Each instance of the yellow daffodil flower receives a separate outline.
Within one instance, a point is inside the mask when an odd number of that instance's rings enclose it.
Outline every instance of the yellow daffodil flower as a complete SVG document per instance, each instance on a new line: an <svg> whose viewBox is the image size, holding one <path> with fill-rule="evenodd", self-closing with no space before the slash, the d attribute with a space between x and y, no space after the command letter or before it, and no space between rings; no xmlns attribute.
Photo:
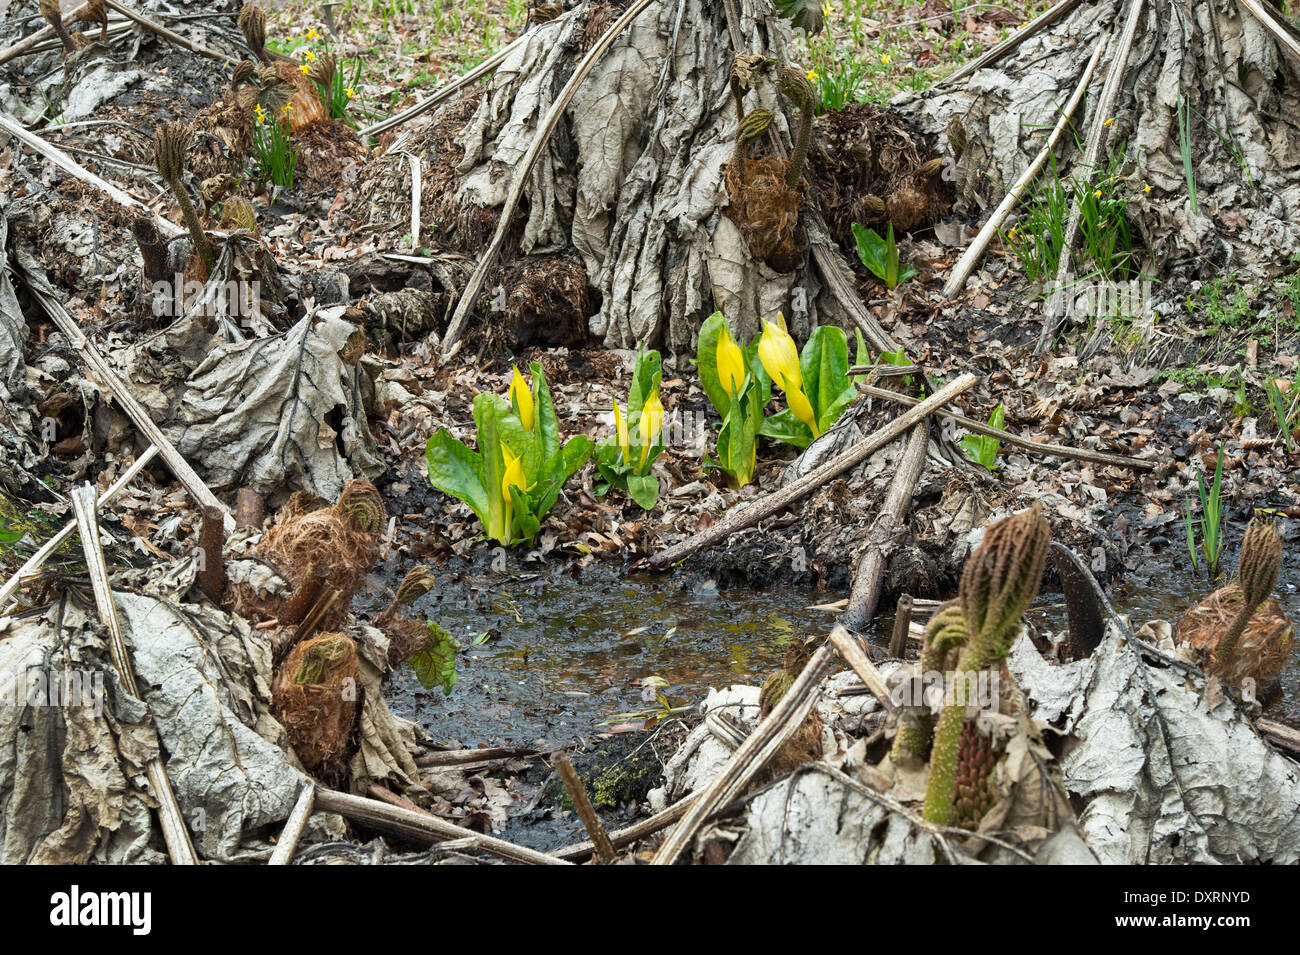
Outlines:
<svg viewBox="0 0 1300 955"><path fill-rule="evenodd" d="M891 55L886 53L881 55L880 62L884 65L888 65L891 61L892 58Z"/></svg>
<svg viewBox="0 0 1300 955"><path fill-rule="evenodd" d="M832 14L832 7L828 4L823 4L822 10L823 16L829 18Z"/></svg>
<svg viewBox="0 0 1300 955"><path fill-rule="evenodd" d="M287 114L291 111L292 107L291 102L282 107L281 112Z"/></svg>
<svg viewBox="0 0 1300 955"><path fill-rule="evenodd" d="M809 69L806 74L808 80L812 82L816 82L818 75L815 70Z"/></svg>
<svg viewBox="0 0 1300 955"><path fill-rule="evenodd" d="M306 75L309 71L309 66L305 63L300 65L299 69L301 74Z"/></svg>
<svg viewBox="0 0 1300 955"><path fill-rule="evenodd" d="M782 389L792 413L808 426L814 437L821 435L812 407L802 388L802 381L798 352L794 342L786 330L783 315L778 312L777 323L763 320L764 330L758 348L759 358L772 381Z"/></svg>
<svg viewBox="0 0 1300 955"><path fill-rule="evenodd" d="M619 405L616 399L612 399L616 427L617 439L624 463L628 463L630 459L630 445L628 427Z"/></svg>
<svg viewBox="0 0 1300 955"><path fill-rule="evenodd" d="M513 372L511 383L509 387L509 398L525 429L530 431L534 430L535 418L535 403L533 395L517 366L512 366Z"/></svg>
<svg viewBox="0 0 1300 955"><path fill-rule="evenodd" d="M355 94L353 88L348 88L344 90L348 99L353 98Z"/></svg>
<svg viewBox="0 0 1300 955"><path fill-rule="evenodd" d="M313 51L309 50L305 53L306 60L311 61L315 61L316 57Z"/></svg>
<svg viewBox="0 0 1300 955"><path fill-rule="evenodd" d="M1104 121L1103 126L1108 127L1113 125L1115 121L1115 117L1111 117Z"/></svg>
<svg viewBox="0 0 1300 955"><path fill-rule="evenodd" d="M664 415L664 408L660 400L658 391L647 400L643 406L638 424L638 432L641 449L640 459L638 465L638 470L644 469L651 449L661 433Z"/></svg>
<svg viewBox="0 0 1300 955"><path fill-rule="evenodd" d="M1102 196L1102 189L1097 189L1094 193L1095 198L1100 199Z"/></svg>
<svg viewBox="0 0 1300 955"><path fill-rule="evenodd" d="M1152 184L1145 184L1143 190L1144 193L1149 193L1152 189Z"/></svg>
<svg viewBox="0 0 1300 955"><path fill-rule="evenodd" d="M741 350L731 337L729 330L725 329L718 339L716 354L716 365L720 382L729 394L739 394L745 378L744 356Z"/></svg>
<svg viewBox="0 0 1300 955"><path fill-rule="evenodd" d="M314 40L318 38L317 32L314 28L310 29L306 35L306 38L310 40Z"/></svg>

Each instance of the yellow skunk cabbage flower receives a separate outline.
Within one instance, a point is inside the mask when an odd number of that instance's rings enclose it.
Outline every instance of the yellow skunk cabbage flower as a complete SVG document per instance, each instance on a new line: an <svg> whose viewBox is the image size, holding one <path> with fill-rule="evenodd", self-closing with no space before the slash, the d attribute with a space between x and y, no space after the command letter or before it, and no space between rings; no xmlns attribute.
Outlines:
<svg viewBox="0 0 1300 955"><path fill-rule="evenodd" d="M651 449L661 433L664 415L664 409L657 391L644 403L638 425L638 430L641 447L641 453L638 465L638 470L644 469Z"/></svg>
<svg viewBox="0 0 1300 955"><path fill-rule="evenodd" d="M511 452L509 448L502 443L501 449L505 466L502 482L502 495L508 502L510 499L509 488L513 486L525 492L531 489L527 485L522 463L522 456L517 456Z"/></svg>
<svg viewBox="0 0 1300 955"><path fill-rule="evenodd" d="M516 366L512 366L513 370L512 380L509 389L509 398L525 429L530 431L534 430L535 414L535 402L532 392Z"/></svg>
<svg viewBox="0 0 1300 955"><path fill-rule="evenodd" d="M509 544L513 520L513 502L510 491L510 487L515 487L526 493L530 488L526 483L526 476L524 472L521 456L516 456L503 442L501 450L505 467L501 483L502 505L502 528L489 528L489 534L503 544Z"/></svg>
<svg viewBox="0 0 1300 955"><path fill-rule="evenodd" d="M630 448L628 427L617 400L612 400L616 426L618 444L625 464L629 462L630 456Z"/></svg>
<svg viewBox="0 0 1300 955"><path fill-rule="evenodd" d="M758 348L760 361L770 377L783 391L791 411L796 417L808 426L814 437L821 435L812 407L802 388L802 380L798 353L795 343L786 330L783 315L778 313L777 324L764 320L764 330Z"/></svg>
<svg viewBox="0 0 1300 955"><path fill-rule="evenodd" d="M729 329L724 328L718 338L716 353L716 368L721 383L730 394L739 394L745 377L744 355L732 338Z"/></svg>

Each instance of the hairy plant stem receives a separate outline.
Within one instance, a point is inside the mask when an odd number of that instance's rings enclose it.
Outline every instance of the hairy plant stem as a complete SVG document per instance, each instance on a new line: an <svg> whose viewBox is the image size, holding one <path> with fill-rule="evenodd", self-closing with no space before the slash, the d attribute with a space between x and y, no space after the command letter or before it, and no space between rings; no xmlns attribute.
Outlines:
<svg viewBox="0 0 1300 955"><path fill-rule="evenodd" d="M40 0L39 5L40 12L50 25L62 43L64 50L64 55L75 52L77 48L63 21L60 7L57 0Z"/></svg>
<svg viewBox="0 0 1300 955"><path fill-rule="evenodd" d="M796 190L803 172L809 147L816 102L816 94L806 76L798 69L791 67L783 67L778 84L780 89L800 111L800 119L796 142L787 167L786 180L787 189Z"/></svg>
<svg viewBox="0 0 1300 955"><path fill-rule="evenodd" d="M183 185L179 179L168 179L167 183L176 198L181 211L183 220L190 234L195 250L210 276L215 267L215 256L195 210Z"/></svg>

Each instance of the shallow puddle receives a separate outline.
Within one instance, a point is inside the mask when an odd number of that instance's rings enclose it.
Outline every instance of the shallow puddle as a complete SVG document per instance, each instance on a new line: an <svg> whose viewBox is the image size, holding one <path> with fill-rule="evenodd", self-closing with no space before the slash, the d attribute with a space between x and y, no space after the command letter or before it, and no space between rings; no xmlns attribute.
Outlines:
<svg viewBox="0 0 1300 955"><path fill-rule="evenodd" d="M847 595L785 587L720 591L708 577L680 570L667 575L621 575L615 568L595 565L577 575L547 574L529 578L468 574L453 578L415 604L415 611L451 630L464 647L458 659L459 681L450 697L422 688L409 667L402 667L390 683L390 702L398 712L419 722L435 739L473 746L488 744L562 744L698 702L711 686L759 682L781 663L786 647L808 634L826 634L839 616L835 609L821 609ZM1173 621L1209 590L1205 581L1167 555L1146 559L1107 590L1114 605L1137 625L1158 616ZM1300 651L1294 651L1281 697L1268 708L1270 717L1300 726ZM1065 609L1060 593L1044 593L1029 613L1033 624L1044 629L1065 629ZM1288 613L1300 620L1293 567L1279 589ZM892 614L880 615L870 635L874 643L886 644L892 627Z"/></svg>
<svg viewBox="0 0 1300 955"><path fill-rule="evenodd" d="M786 588L720 591L709 578L677 572L667 576L621 575L613 568L589 567L578 576L549 575L531 580L486 578L433 592L415 604L416 611L451 631L464 647L458 659L459 681L451 696L423 689L408 666L401 669L391 682L390 701L396 710L421 723L436 739L456 739L468 746L498 742L529 744L543 738L553 743L586 738L621 722L643 721L672 707L694 706L712 686L758 680L780 664L790 643L808 634L829 632L835 613L813 607L834 600L838 595Z"/></svg>

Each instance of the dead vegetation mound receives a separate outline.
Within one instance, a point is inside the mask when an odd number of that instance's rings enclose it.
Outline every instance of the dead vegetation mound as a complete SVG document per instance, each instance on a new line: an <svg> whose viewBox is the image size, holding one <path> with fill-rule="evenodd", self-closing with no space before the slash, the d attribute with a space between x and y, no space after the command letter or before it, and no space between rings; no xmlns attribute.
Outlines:
<svg viewBox="0 0 1300 955"><path fill-rule="evenodd" d="M529 346L579 348L589 343L588 318L598 310L599 294L590 286L586 269L579 263L563 257L524 258L514 267L507 286L504 335L511 350L516 351Z"/></svg>
<svg viewBox="0 0 1300 955"><path fill-rule="evenodd" d="M911 232L932 226L949 206L952 196L952 186L943 179L941 163L935 166L930 143L899 114L869 103L853 104L820 117L816 129L822 148L814 149L810 163L816 195L832 235L846 250L856 247L851 227L855 223L872 227L891 220L897 233Z"/></svg>

